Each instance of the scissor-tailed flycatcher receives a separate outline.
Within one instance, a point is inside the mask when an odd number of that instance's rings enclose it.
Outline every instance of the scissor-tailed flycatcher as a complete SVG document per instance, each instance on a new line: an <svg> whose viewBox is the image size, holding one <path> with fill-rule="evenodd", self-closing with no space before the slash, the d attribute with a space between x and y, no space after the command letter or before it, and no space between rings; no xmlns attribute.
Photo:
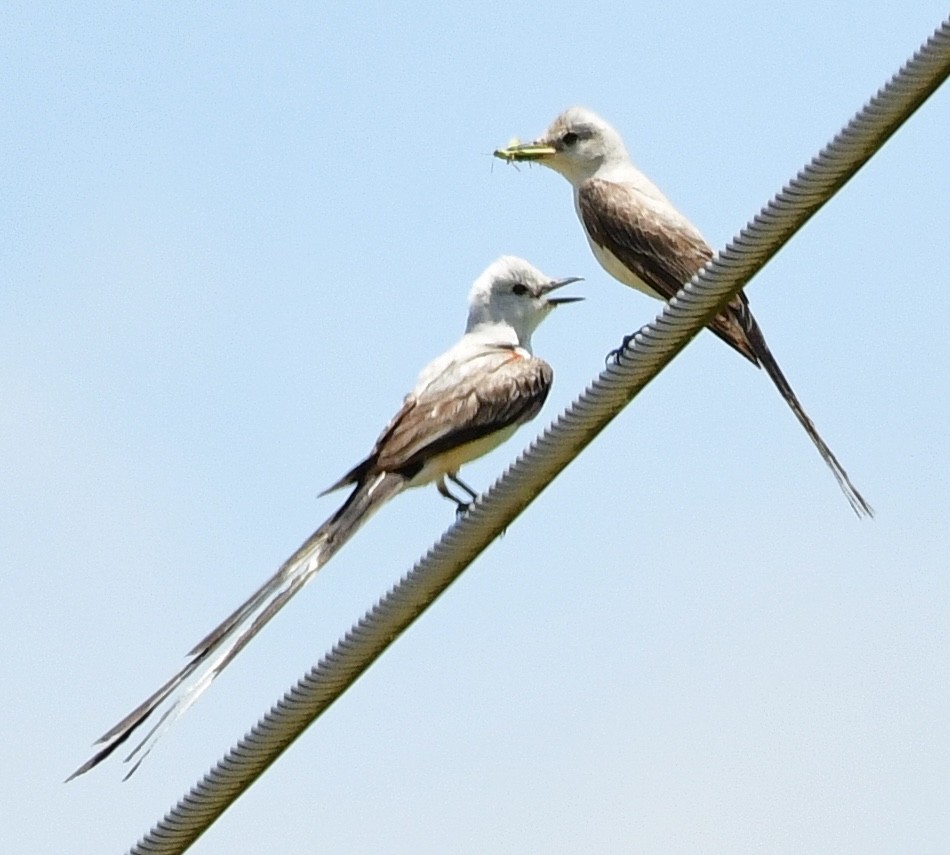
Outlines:
<svg viewBox="0 0 950 855"><path fill-rule="evenodd" d="M609 124L587 109L573 106L557 117L544 134L531 144L512 144L494 154L508 161L536 161L562 174L573 186L575 207L592 251L601 266L617 280L653 297L669 301L714 255L699 231L667 199L657 187L632 164L620 135ZM708 326L711 330L749 360L765 370L826 462L856 513L871 516L873 512L810 420L767 346L765 338L749 308L745 292L741 292Z"/></svg>
<svg viewBox="0 0 950 855"><path fill-rule="evenodd" d="M451 495L445 483L447 478L475 499L476 494L456 477L459 467L497 447L539 412L549 391L554 373L548 364L531 354L531 334L555 306L583 298L551 296L553 292L579 278L551 280L523 259L503 256L485 270L471 288L466 332L455 345L423 369L416 384L376 442L369 456L324 492L353 485L353 491L338 510L252 596L191 650L188 664L97 742L109 743L71 775L71 779L91 769L121 745L187 678L200 671L126 760L141 754L129 773L133 773L159 737L185 711L256 634L333 555L382 504L405 489L435 482L440 492L463 508L468 505Z"/></svg>

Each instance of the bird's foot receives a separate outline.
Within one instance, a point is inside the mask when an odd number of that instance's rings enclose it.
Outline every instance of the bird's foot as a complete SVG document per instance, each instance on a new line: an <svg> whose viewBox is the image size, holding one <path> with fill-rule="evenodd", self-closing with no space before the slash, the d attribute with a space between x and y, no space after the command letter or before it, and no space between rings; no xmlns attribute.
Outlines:
<svg viewBox="0 0 950 855"><path fill-rule="evenodd" d="M631 342L635 339L636 333L633 334L625 335L622 340L620 347L610 351L605 358L605 365L614 364L619 364L620 358Z"/></svg>

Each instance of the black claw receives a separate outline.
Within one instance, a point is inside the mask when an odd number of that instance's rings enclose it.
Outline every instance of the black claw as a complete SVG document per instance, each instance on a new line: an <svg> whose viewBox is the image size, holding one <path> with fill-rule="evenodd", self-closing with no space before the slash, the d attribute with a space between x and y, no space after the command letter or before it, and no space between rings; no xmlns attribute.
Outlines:
<svg viewBox="0 0 950 855"><path fill-rule="evenodd" d="M618 364L623 353L634 339L637 334L630 334L623 337L620 347L610 351L605 358L605 365L608 365L612 362Z"/></svg>

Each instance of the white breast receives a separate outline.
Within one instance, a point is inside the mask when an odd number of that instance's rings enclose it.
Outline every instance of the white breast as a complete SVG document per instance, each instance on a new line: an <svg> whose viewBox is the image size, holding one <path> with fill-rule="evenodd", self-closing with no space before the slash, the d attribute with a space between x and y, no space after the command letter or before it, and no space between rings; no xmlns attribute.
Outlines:
<svg viewBox="0 0 950 855"><path fill-rule="evenodd" d="M609 250L599 245L587 235L588 242L595 257L605 271L620 282L641 292L655 299L663 299L660 295L629 269Z"/></svg>

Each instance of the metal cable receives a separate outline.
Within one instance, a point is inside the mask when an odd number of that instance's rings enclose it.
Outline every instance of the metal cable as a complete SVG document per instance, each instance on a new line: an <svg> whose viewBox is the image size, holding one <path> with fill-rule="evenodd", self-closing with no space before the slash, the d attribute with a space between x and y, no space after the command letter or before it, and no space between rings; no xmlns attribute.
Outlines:
<svg viewBox="0 0 950 855"><path fill-rule="evenodd" d="M131 855L184 852L277 758L405 630L625 406L868 159L950 75L950 22L948 18L924 45L823 150L784 187L716 258L625 346L616 363L608 366L560 417L530 445L463 518L456 522L413 568L340 640L166 816L130 850Z"/></svg>

